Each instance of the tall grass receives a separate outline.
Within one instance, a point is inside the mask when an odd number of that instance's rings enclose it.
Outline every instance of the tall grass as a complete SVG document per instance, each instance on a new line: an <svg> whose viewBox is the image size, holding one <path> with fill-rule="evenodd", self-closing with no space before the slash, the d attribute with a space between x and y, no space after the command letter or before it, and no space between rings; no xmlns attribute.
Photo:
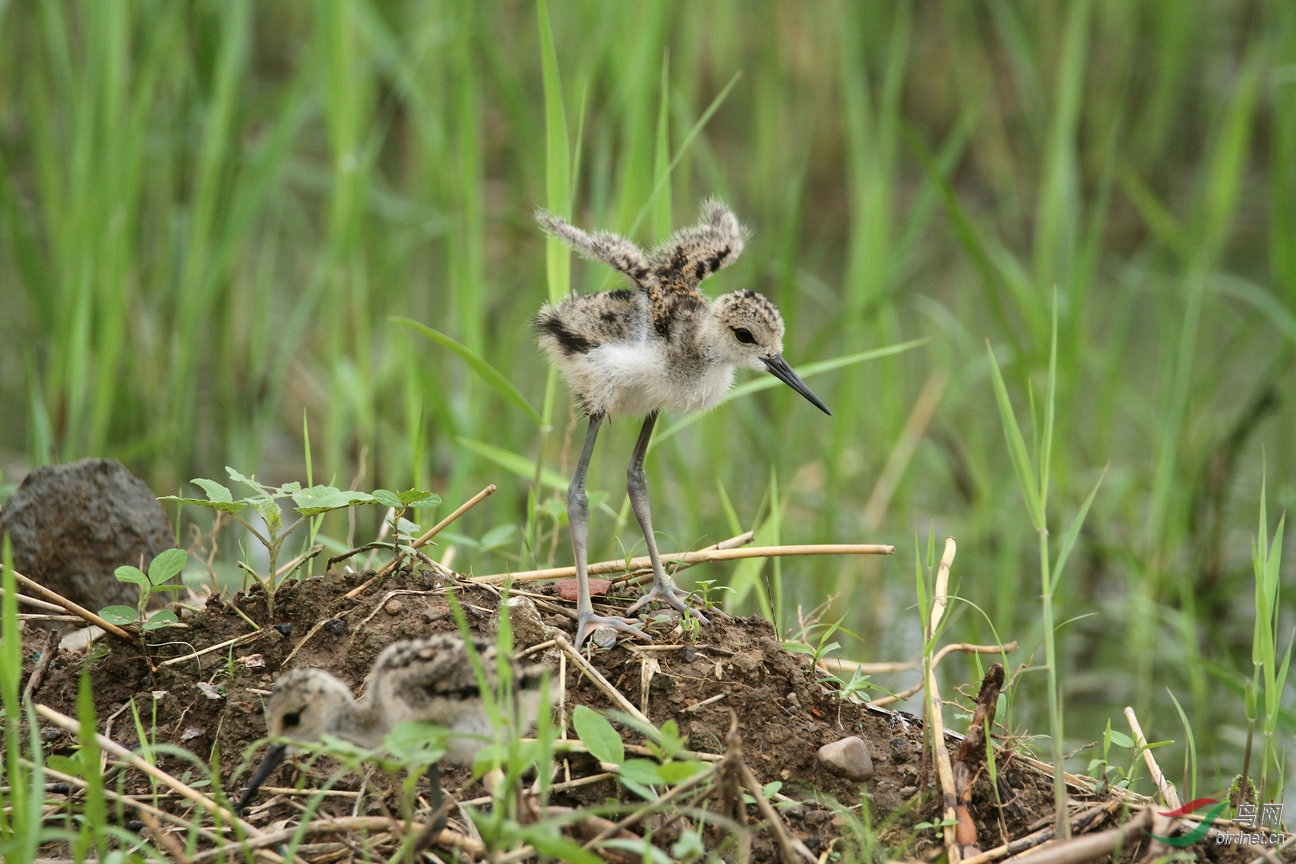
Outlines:
<svg viewBox="0 0 1296 864"><path fill-rule="evenodd" d="M27 467L89 455L122 457L161 494L194 477L219 477L228 463L269 483L301 478L301 418L308 417L317 482L362 488L435 488L449 503L492 482L502 486L458 527L467 537L517 529L514 542L458 560L465 569L493 569L566 551L560 508L554 506L581 430L527 323L544 298L616 284L597 267L571 267L570 258L536 231L534 207L657 241L710 194L725 196L756 234L743 258L711 290L751 287L774 297L789 325L786 353L796 367L926 339L923 348L823 372L812 385L835 411L818 418L778 387L734 400L656 443L649 467L665 547L700 545L726 534L731 517L754 526L778 477L779 532L784 541L871 540L903 543L934 522L986 576L962 592L989 614L999 632L1040 644L1049 630L1020 589L1022 572L1037 572L1038 550L1003 446L986 340L1003 366L1007 393L1019 408L1048 377L1054 343L1055 416L1049 477L1052 521L1086 501L1102 465L1111 465L1071 556L1069 578L1056 584L1053 605L1096 613L1066 630L1056 645L1062 697L1083 695L1097 716L1072 721L1082 699L1067 700L1068 728L1095 738L1107 714L1126 703L1176 729L1177 717L1161 683L1185 698L1207 784L1237 772L1242 721L1211 698L1214 666L1245 670L1254 616L1247 537L1262 445L1278 482L1270 492L1285 507L1296 495L1296 450L1286 440L1296 359L1296 13L1284 2L863 4L831 2L795 9L774 2L537 5L412 0L310 6L247 3L0 4L0 469L12 483ZM781 616L836 593L860 653L890 656L917 651L910 596L892 566L839 572L837 562L784 563ZM633 422L604 433L590 492L607 503L592 529L595 556L616 555ZM539 418L498 391L463 356L391 319L413 319L507 376ZM988 637L984 622L958 617L953 623L972 642ZM922 392L942 394L930 420L914 409Z"/></svg>

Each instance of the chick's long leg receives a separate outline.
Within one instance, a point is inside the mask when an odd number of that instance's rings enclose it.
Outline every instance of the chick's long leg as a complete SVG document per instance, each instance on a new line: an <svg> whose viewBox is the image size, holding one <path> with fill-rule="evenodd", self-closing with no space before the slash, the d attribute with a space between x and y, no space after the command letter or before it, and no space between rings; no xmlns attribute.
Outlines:
<svg viewBox="0 0 1296 864"><path fill-rule="evenodd" d="M652 525L644 463L645 456L657 417L657 411L646 416L627 471L627 488L632 509L643 533L653 570L653 584L650 590L627 610L631 615L652 600L659 599L686 615L693 615L703 623L709 623L708 619L697 610L687 604L690 594L679 590L661 563Z"/></svg>
<svg viewBox="0 0 1296 864"><path fill-rule="evenodd" d="M579 461L568 490L567 506L577 579L577 615L578 625L574 645L579 648L590 631L600 626L608 626L620 631L631 633L645 639L651 638L638 629L635 620L621 617L596 615L593 609L588 581L588 534L589 514L588 499L585 488L585 480L600 425L604 419L602 415L591 415L586 438Z"/></svg>

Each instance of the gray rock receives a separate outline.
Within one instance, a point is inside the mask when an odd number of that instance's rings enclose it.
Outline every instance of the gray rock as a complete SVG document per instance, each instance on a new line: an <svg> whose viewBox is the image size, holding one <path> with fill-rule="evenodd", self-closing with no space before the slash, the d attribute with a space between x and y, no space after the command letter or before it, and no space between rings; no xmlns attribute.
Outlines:
<svg viewBox="0 0 1296 864"><path fill-rule="evenodd" d="M818 752L817 758L830 772L853 780L864 781L871 779L874 774L873 764L866 743L857 736L850 736L823 746Z"/></svg>
<svg viewBox="0 0 1296 864"><path fill-rule="evenodd" d="M112 604L135 606L139 599L138 587L115 580L115 568L127 564L146 567L159 552L176 546L170 522L150 488L116 460L86 459L73 463L42 468L30 473L0 511L0 532L10 534L15 569L53 591L95 612Z"/></svg>

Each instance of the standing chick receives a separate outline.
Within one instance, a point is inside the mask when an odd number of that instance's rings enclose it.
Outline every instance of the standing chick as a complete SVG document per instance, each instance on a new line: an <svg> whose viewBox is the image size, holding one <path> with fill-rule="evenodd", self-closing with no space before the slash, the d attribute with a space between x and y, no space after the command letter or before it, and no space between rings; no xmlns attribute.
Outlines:
<svg viewBox="0 0 1296 864"><path fill-rule="evenodd" d="M543 209L536 214L541 226L584 257L605 262L624 275L635 287L569 297L556 305L544 305L535 320L541 345L568 383L589 421L586 439L568 491L568 511L578 584L576 646L580 645L591 630L600 625L643 636L632 619L594 614L587 581L588 511L585 478L599 428L610 415L645 415L627 471L629 501L644 537L653 568L653 587L627 611L631 614L655 598L708 624L706 617L686 604L687 595L679 590L661 564L653 531L643 462L657 417L664 409L705 410L716 406L731 388L735 367L769 371L827 414L831 413L782 358L783 321L776 306L762 295L743 289L709 300L697 290L703 279L737 259L748 235L733 213L716 199L703 203L699 225L679 231L647 254L627 238L605 231L587 233Z"/></svg>

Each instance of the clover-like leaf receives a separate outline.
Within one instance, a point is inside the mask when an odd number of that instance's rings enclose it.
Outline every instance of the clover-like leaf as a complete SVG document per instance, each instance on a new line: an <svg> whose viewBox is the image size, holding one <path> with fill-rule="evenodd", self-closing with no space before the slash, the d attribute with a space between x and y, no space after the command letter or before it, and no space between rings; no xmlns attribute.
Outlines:
<svg viewBox="0 0 1296 864"><path fill-rule="evenodd" d="M329 486L314 486L294 492L291 497L299 513L308 517L362 503L374 503L374 496L359 491L342 490Z"/></svg>
<svg viewBox="0 0 1296 864"><path fill-rule="evenodd" d="M142 625L142 629L146 631L150 631L173 625L179 623L179 620L175 613L169 610L160 610L149 617Z"/></svg>
<svg viewBox="0 0 1296 864"><path fill-rule="evenodd" d="M396 509L402 509L404 504L399 495L388 490L384 489L376 489L372 494L373 500L380 505L384 507Z"/></svg>
<svg viewBox="0 0 1296 864"><path fill-rule="evenodd" d="M163 551L156 556L150 564L148 572L149 583L156 586L168 581L182 571L187 560L187 551L177 548L171 548Z"/></svg>
<svg viewBox="0 0 1296 864"><path fill-rule="evenodd" d="M194 478L191 482L202 489L208 495L207 499L190 498L179 496L162 496L157 500L166 501L173 501L183 505L199 506L237 516L249 503L245 500L234 501L230 490L221 484L214 481L202 478Z"/></svg>
<svg viewBox="0 0 1296 864"><path fill-rule="evenodd" d="M114 572L115 578L121 582L139 585L144 589L149 589L151 584L148 577L137 567L130 565L123 565L116 568Z"/></svg>
<svg viewBox="0 0 1296 864"><path fill-rule="evenodd" d="M122 605L113 605L105 608L100 611L100 616L109 623L121 626L129 625L135 622L137 618L137 612L135 608Z"/></svg>

